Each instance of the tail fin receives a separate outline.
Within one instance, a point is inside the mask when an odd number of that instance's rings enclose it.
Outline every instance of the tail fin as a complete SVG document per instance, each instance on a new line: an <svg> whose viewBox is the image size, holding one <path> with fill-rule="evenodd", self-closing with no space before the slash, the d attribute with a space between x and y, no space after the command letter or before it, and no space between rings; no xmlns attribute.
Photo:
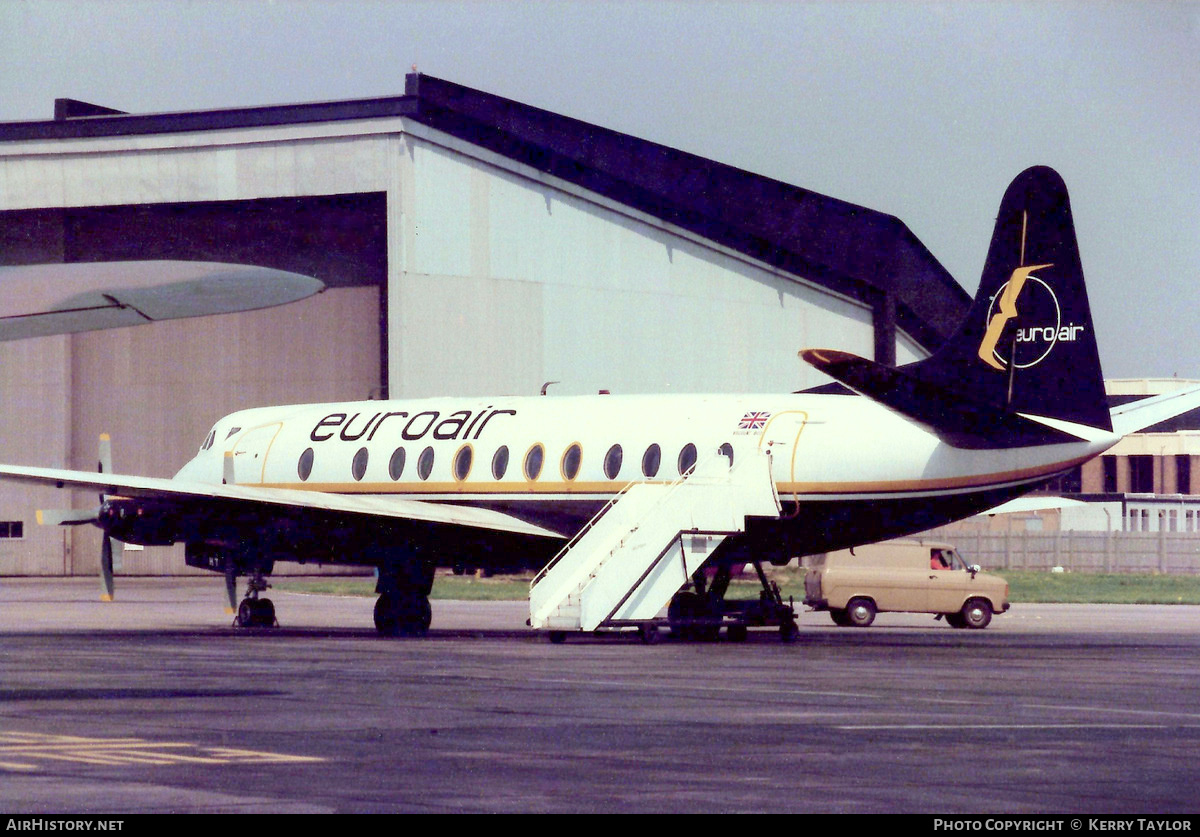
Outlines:
<svg viewBox="0 0 1200 837"><path fill-rule="evenodd" d="M1016 177L1003 197L977 296L960 331L930 358L905 368L924 382L949 389L995 409L1068 421L1104 430L1112 430L1094 332L1066 187L1057 173L1048 167L1032 167Z"/></svg>
<svg viewBox="0 0 1200 837"><path fill-rule="evenodd" d="M951 444L963 447L1006 447L1058 443L1072 437L1044 423L1027 421L1021 414L1076 424L1108 432L1112 428L1067 192L1056 171L1037 166L1019 174L1004 194L978 293L959 331L930 358L895 369L836 350L805 350L800 354L810 363L847 386L928 427Z"/></svg>

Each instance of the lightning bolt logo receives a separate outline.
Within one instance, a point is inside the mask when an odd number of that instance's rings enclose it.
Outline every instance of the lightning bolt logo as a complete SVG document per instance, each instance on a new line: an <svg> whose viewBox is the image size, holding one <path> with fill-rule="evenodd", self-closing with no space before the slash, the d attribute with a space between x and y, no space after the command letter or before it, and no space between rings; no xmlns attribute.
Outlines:
<svg viewBox="0 0 1200 837"><path fill-rule="evenodd" d="M1004 328L1008 321L1018 316L1017 302L1021 293L1032 273L1042 269L1053 267L1053 263L1018 267L1012 273L1000 297L997 311L989 322L984 336L979 346L978 353L979 358L997 370L1004 371L1005 367L996 359L996 348Z"/></svg>

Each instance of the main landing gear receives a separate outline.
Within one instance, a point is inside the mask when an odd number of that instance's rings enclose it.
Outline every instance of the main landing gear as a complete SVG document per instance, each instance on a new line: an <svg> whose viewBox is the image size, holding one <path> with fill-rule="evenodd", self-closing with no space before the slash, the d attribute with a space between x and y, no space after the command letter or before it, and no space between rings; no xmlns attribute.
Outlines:
<svg viewBox="0 0 1200 837"><path fill-rule="evenodd" d="M273 602L268 598L263 598L259 596L271 587L260 570L256 570L249 578L246 594L237 609L235 620L235 625L239 627L278 627Z"/></svg>
<svg viewBox="0 0 1200 837"><path fill-rule="evenodd" d="M398 636L419 637L427 634L431 621L431 607L428 598L432 588L435 567L431 564L420 563L415 565L390 565L379 568L376 591L379 595L374 611L374 621L378 633L384 636Z"/></svg>

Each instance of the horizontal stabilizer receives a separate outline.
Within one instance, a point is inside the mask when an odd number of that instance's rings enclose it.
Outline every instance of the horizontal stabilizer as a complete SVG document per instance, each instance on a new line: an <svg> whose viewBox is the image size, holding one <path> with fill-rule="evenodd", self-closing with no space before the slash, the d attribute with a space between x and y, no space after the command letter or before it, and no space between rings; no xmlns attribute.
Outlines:
<svg viewBox="0 0 1200 837"><path fill-rule="evenodd" d="M1111 416L1114 431L1121 436L1140 431L1200 406L1200 386L1195 386L1132 402L1112 409Z"/></svg>
<svg viewBox="0 0 1200 837"><path fill-rule="evenodd" d="M894 368L841 351L822 349L801 351L801 357L816 368L855 391L927 428L948 444L970 449L1028 446L1078 441L1077 437L988 404L979 403L911 374L904 367Z"/></svg>

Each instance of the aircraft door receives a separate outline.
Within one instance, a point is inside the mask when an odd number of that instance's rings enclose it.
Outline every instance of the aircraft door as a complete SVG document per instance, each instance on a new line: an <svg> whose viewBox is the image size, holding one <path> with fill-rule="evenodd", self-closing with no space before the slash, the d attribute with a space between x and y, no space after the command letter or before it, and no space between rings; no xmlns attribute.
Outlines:
<svg viewBox="0 0 1200 837"><path fill-rule="evenodd" d="M793 410L773 414L766 422L759 440L759 449L769 451L771 455L772 478L782 499L786 491L795 491L798 450L801 435L808 422L808 415L807 411Z"/></svg>
<svg viewBox="0 0 1200 837"><path fill-rule="evenodd" d="M276 422L247 430L236 440L232 449L235 483L264 483L267 456L274 441L282 428L282 422Z"/></svg>

